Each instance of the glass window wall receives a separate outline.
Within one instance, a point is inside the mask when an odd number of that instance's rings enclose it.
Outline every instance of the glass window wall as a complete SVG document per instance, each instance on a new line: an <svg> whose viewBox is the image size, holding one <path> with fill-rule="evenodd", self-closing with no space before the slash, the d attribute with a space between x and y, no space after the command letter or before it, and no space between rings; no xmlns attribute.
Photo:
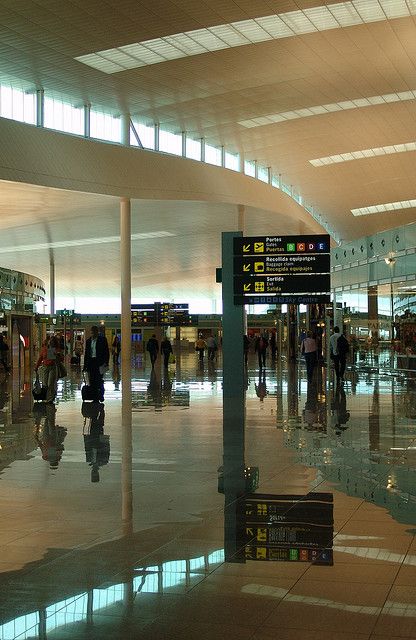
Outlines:
<svg viewBox="0 0 416 640"><path fill-rule="evenodd" d="M121 142L121 118L105 113L99 111L91 110L90 115L90 137L113 142Z"/></svg>
<svg viewBox="0 0 416 640"><path fill-rule="evenodd" d="M225 154L225 167L232 170L237 171L239 171L239 154L234 154L226 151Z"/></svg>
<svg viewBox="0 0 416 640"><path fill-rule="evenodd" d="M199 139L195 140L187 137L186 142L186 157L192 159L200 161L201 159L201 140Z"/></svg>
<svg viewBox="0 0 416 640"><path fill-rule="evenodd" d="M182 134L177 134L164 130L161 128L159 132L159 149L161 152L165 152L177 155L182 155Z"/></svg>
<svg viewBox="0 0 416 640"><path fill-rule="evenodd" d="M44 96L44 123L45 127L74 134L80 135L84 135L84 110L81 106L77 108L70 104L61 100Z"/></svg>
<svg viewBox="0 0 416 640"><path fill-rule="evenodd" d="M0 116L11 119L32 124L36 124L36 97L35 93L27 93L22 90L8 86L0 85Z"/></svg>
<svg viewBox="0 0 416 640"><path fill-rule="evenodd" d="M221 166L221 149L211 145L207 144L205 144L205 162L211 164L219 166Z"/></svg>
<svg viewBox="0 0 416 640"><path fill-rule="evenodd" d="M133 119L133 124L144 148L154 150L154 125L148 125ZM130 138L130 142L132 146L139 146L137 141L133 133L131 133Z"/></svg>

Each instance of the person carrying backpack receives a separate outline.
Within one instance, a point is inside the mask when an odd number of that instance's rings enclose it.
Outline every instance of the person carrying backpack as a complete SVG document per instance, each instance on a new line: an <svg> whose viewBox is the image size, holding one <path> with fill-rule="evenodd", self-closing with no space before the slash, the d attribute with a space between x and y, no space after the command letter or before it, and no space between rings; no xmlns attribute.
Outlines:
<svg viewBox="0 0 416 640"><path fill-rule="evenodd" d="M338 326L334 326L334 332L330 339L331 357L333 361L338 385L340 381L344 383L344 376L346 365L346 359L350 349L348 341L344 335L340 331Z"/></svg>

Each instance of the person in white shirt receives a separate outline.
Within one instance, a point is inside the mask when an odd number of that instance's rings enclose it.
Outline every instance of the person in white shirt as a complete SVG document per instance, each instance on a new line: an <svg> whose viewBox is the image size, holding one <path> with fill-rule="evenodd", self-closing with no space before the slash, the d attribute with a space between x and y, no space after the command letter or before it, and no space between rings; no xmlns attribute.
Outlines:
<svg viewBox="0 0 416 640"><path fill-rule="evenodd" d="M307 376L308 382L312 380L314 370L317 363L317 344L312 332L308 329L306 336L302 341L301 350L305 358L307 372Z"/></svg>

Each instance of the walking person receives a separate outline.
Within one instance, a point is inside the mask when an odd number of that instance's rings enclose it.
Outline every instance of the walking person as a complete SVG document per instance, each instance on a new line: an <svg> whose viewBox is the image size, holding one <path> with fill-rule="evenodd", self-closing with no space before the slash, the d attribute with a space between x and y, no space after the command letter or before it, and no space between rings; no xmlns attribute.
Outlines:
<svg viewBox="0 0 416 640"><path fill-rule="evenodd" d="M257 337L255 344L255 350L258 355L259 366L259 370L266 366L266 353L268 345L268 341L265 335L261 335Z"/></svg>
<svg viewBox="0 0 416 640"><path fill-rule="evenodd" d="M317 345L316 341L312 333L312 331L308 330L305 337L302 342L301 351L305 358L307 372L307 376L308 382L312 382L313 373L316 366L318 358Z"/></svg>
<svg viewBox="0 0 416 640"><path fill-rule="evenodd" d="M42 376L41 374L42 385L47 388L45 402L52 403L55 399L57 392L57 388L58 372L57 368L58 362L63 360L63 354L60 345L59 339L55 336L51 336L45 340L41 348L38 360L35 367L35 373L42 365Z"/></svg>
<svg viewBox="0 0 416 640"><path fill-rule="evenodd" d="M195 344L195 349L199 354L199 361L202 362L204 357L204 352L207 345L201 334L200 334L198 339Z"/></svg>
<svg viewBox="0 0 416 640"><path fill-rule="evenodd" d="M8 364L8 357L9 347L6 342L3 334L0 334L0 363L3 367L6 373L10 372L10 368Z"/></svg>
<svg viewBox="0 0 416 640"><path fill-rule="evenodd" d="M168 368L170 354L173 353L172 345L168 337L166 336L165 336L161 343L160 348L162 356L163 354L164 363L163 361L164 367L164 368Z"/></svg>
<svg viewBox="0 0 416 640"><path fill-rule="evenodd" d="M208 360L213 361L215 357L215 353L217 349L217 344L216 340L212 334L207 338L206 342L208 353Z"/></svg>
<svg viewBox="0 0 416 640"><path fill-rule="evenodd" d="M119 357L121 349L121 343L119 338L117 334L115 334L112 343L112 352L113 368L118 367L119 363Z"/></svg>
<svg viewBox="0 0 416 640"><path fill-rule="evenodd" d="M330 356L334 363L334 367L335 371L337 384L344 381L344 376L346 365L346 358L349 351L349 345L348 341L340 331L338 326L334 326L334 334L330 337Z"/></svg>
<svg viewBox="0 0 416 640"><path fill-rule="evenodd" d="M97 326L91 326L91 336L87 339L85 349L83 370L89 373L89 385L94 389L96 397L96 401L104 401L104 386L103 375L108 368L110 355L108 343L106 337L102 334L100 334Z"/></svg>
<svg viewBox="0 0 416 640"><path fill-rule="evenodd" d="M148 341L146 346L146 350L149 352L151 364L152 368L153 368L156 361L159 350L159 344L155 334L152 334L151 338Z"/></svg>

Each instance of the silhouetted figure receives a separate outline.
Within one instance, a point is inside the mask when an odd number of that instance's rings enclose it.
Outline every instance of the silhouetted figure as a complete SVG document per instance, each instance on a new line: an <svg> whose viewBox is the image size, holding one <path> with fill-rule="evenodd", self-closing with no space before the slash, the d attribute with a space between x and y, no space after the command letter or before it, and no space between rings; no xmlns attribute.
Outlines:
<svg viewBox="0 0 416 640"><path fill-rule="evenodd" d="M170 354L173 353L172 345L168 337L166 336L165 336L161 343L160 348L161 353L163 356L163 360L164 368L167 368L169 363Z"/></svg>
<svg viewBox="0 0 416 640"><path fill-rule="evenodd" d="M154 333L151 337L147 342L146 349L149 353L152 368L153 368L156 361L159 350L159 344Z"/></svg>
<svg viewBox="0 0 416 640"><path fill-rule="evenodd" d="M255 344L255 350L258 354L259 368L262 369L266 364L266 354L268 345L268 341L266 335L261 335L257 337Z"/></svg>
<svg viewBox="0 0 416 640"><path fill-rule="evenodd" d="M83 371L87 371L89 376L89 385L94 390L97 401L104 401L104 385L103 376L108 367L110 354L107 339L103 334L100 334L97 326L91 326L91 336L87 339L85 349Z"/></svg>
<svg viewBox="0 0 416 640"><path fill-rule="evenodd" d="M86 461L91 466L91 482L99 482L100 478L99 473L100 467L108 464L110 455L110 437L104 434L105 412L103 404L94 403L83 403L83 415L87 413L84 429L84 431L88 420L89 424L88 432L84 432L83 436Z"/></svg>
<svg viewBox="0 0 416 640"><path fill-rule="evenodd" d="M317 344L315 338L310 330L308 330L305 338L303 339L301 347L301 351L304 356L306 365L307 372L307 376L308 382L312 380L314 370L317 364L318 358Z"/></svg>

